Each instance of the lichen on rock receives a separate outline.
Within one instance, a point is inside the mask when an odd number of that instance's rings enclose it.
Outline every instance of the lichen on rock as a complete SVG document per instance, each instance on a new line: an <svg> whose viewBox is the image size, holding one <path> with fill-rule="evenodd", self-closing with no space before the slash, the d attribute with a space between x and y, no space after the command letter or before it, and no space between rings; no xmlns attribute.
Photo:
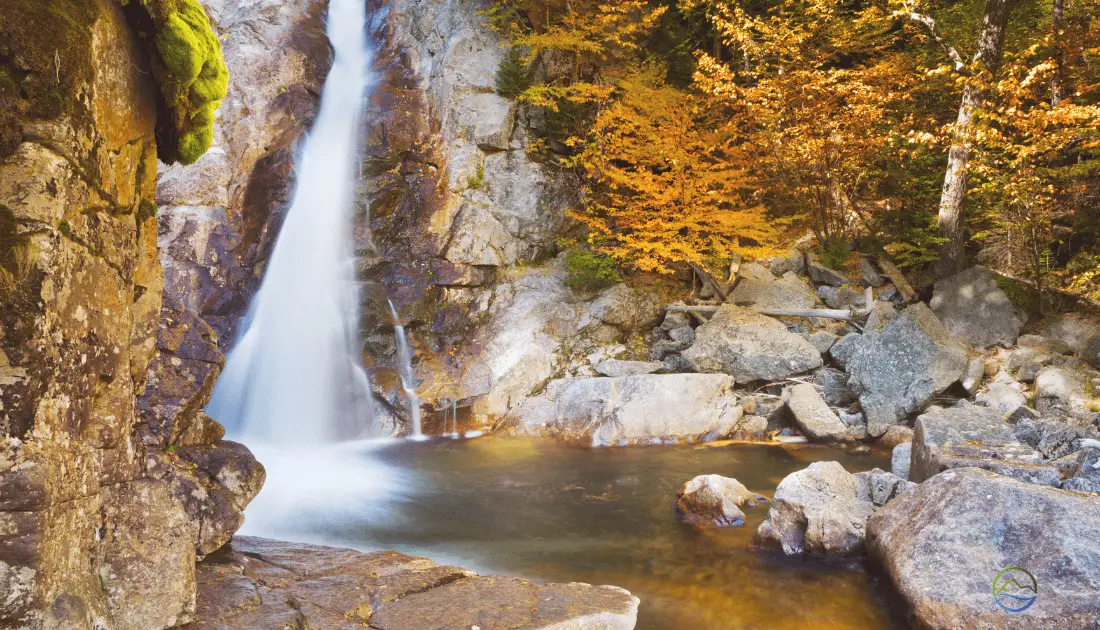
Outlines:
<svg viewBox="0 0 1100 630"><path fill-rule="evenodd" d="M139 19L137 27L151 44L150 55L153 61L153 72L162 96L162 105L158 120L158 155L164 163L193 164L205 153L212 145L214 114L227 93L228 72L219 40L203 7L195 0L131 0L145 10L148 20Z"/></svg>

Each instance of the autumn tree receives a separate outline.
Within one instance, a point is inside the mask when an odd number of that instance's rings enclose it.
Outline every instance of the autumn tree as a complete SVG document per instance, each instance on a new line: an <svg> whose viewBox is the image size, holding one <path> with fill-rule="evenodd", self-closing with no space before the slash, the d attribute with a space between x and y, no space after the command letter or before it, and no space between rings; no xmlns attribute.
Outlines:
<svg viewBox="0 0 1100 630"><path fill-rule="evenodd" d="M665 69L655 63L636 68L616 84L616 99L598 114L578 162L588 179L587 202L574 216L588 227L590 243L619 262L640 270L667 272L678 262L705 268L728 267L732 255L756 258L773 254L780 234L751 195L750 182L733 160L737 152L720 130L727 111L703 99L665 84Z"/></svg>
<svg viewBox="0 0 1100 630"><path fill-rule="evenodd" d="M883 175L878 165L884 157L897 152L902 141L898 105L911 88L913 73L905 57L890 51L893 36L863 13L835 0L785 0L758 14L750 14L736 2L713 0L706 7L726 45L737 52L731 62L721 62L708 52L700 52L696 85L706 94L724 104L733 114L727 126L740 138L740 156L755 178L759 196L776 214L804 216L821 243L848 239L868 227L867 214L873 211Z"/></svg>

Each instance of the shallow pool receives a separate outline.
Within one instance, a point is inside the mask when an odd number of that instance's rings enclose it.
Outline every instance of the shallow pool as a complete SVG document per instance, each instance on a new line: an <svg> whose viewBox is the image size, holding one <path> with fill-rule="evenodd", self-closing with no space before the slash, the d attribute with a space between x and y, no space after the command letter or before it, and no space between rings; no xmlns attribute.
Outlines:
<svg viewBox="0 0 1100 630"><path fill-rule="evenodd" d="M789 559L748 549L749 539L768 511L766 506L746 509L745 527L702 531L678 520L674 506L677 489L694 475L714 473L735 477L752 490L770 497L782 477L815 461L837 460L851 472L889 466L885 453L853 454L837 447L736 444L585 450L540 440L484 438L465 441L398 442L342 451L339 456L323 456L308 471L299 458L285 453L285 464L257 449L272 476L254 507L249 509L246 533L372 549L393 549L489 573L507 573L544 581L576 581L623 586L641 598L639 629L826 628L904 628L876 582L862 567L809 559ZM332 466L332 472L322 482L314 478L317 466ZM360 468L339 465L338 458L360 459ZM276 495L299 497L272 507ZM298 483L295 492L280 492L279 485ZM337 487L308 489L326 483Z"/></svg>

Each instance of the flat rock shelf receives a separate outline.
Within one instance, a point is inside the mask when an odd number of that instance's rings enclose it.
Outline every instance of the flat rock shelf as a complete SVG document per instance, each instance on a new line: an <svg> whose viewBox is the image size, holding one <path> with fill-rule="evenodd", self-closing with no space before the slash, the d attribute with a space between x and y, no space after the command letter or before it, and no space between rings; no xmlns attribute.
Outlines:
<svg viewBox="0 0 1100 630"><path fill-rule="evenodd" d="M292 629L299 628L401 630L442 630L478 628L482 630L630 630L635 627L640 600L621 588L578 583L541 585L516 577L482 576L455 566L440 566L429 560L390 551L364 553L348 549L283 542L261 538L238 536L227 546L206 558L198 567L198 608L195 622L183 627L187 630L213 630L251 628Z"/></svg>

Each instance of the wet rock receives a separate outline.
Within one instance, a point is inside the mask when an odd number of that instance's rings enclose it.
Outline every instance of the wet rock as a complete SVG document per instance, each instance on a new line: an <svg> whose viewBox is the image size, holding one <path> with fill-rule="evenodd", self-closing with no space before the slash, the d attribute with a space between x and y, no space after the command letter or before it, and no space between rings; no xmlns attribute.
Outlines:
<svg viewBox="0 0 1100 630"><path fill-rule="evenodd" d="M911 467L912 442L906 442L897 445L893 448L891 458L891 469L892 473L902 479L909 480Z"/></svg>
<svg viewBox="0 0 1100 630"><path fill-rule="evenodd" d="M739 383L759 380L777 380L822 366L821 356L814 346L798 335L789 332L783 324L776 320L729 304L722 306L712 319L698 328L694 345L682 354L696 372L722 372L732 375Z"/></svg>
<svg viewBox="0 0 1100 630"><path fill-rule="evenodd" d="M835 441L840 440L848 436L848 431L846 426L829 407L812 384L798 384L784 391L784 401L802 432L813 440L824 441Z"/></svg>
<svg viewBox="0 0 1100 630"><path fill-rule="evenodd" d="M727 436L734 428L744 413L733 394L734 379L726 375L704 374L669 374L553 381L547 388L547 397L552 401L553 409L550 431L557 439L594 446L646 443L653 440L677 440L692 441Z"/></svg>
<svg viewBox="0 0 1100 630"><path fill-rule="evenodd" d="M1041 454L1015 436L1012 429L997 412L984 407L970 406L931 411L918 417L915 425L910 473L909 477L912 481L920 483L947 469L967 467L978 467L1030 483L1057 486L1060 481L1057 471L1045 463Z"/></svg>
<svg viewBox="0 0 1100 630"><path fill-rule="evenodd" d="M949 336L933 313L922 302L911 306L881 328L867 332L847 365L850 386L859 393L861 405L868 418L868 430L873 437L881 436L889 427L897 424L908 415L921 409L936 395L943 392L963 375L969 360L968 352Z"/></svg>
<svg viewBox="0 0 1100 630"><path fill-rule="evenodd" d="M751 436L758 437L763 436L766 432L768 428L768 418L757 415L745 415L737 426L737 430L745 433Z"/></svg>
<svg viewBox="0 0 1100 630"><path fill-rule="evenodd" d="M767 518L757 531L752 540L754 546L777 549L788 555L807 553L847 556L862 554L864 549L864 530L867 519L875 509L873 503L861 496L860 483L837 462L815 462L805 469L788 475L778 486Z"/></svg>
<svg viewBox="0 0 1100 630"><path fill-rule="evenodd" d="M632 376L644 374L651 374L665 369L665 365L661 363L652 362L617 360L619 359L611 359L601 362L594 366L596 372L602 376L613 377L617 377Z"/></svg>
<svg viewBox="0 0 1100 630"><path fill-rule="evenodd" d="M1100 559L1093 548L1080 542L1100 538L1100 504L1091 498L1052 488L1031 485L986 471L969 468L945 471L887 504L868 519L867 548L874 561L883 567L920 627L934 628L998 628L1011 629L1092 627L1100 616L1100 600L1096 600ZM991 582L1004 568L1022 567L1033 575L1039 586L1037 603L1024 613L1008 614L991 599Z"/></svg>
<svg viewBox="0 0 1100 630"><path fill-rule="evenodd" d="M554 629L605 628L609 630L630 630L636 623L638 599L620 588L576 583L538 585L519 578L495 576L479 577L470 571L388 551L368 553L237 536L231 546L205 560L198 568L199 591L197 621L184 627L188 630L303 627L332 629L370 626L382 630L427 630L440 627L441 620L446 620L447 627L504 630L513 628Z"/></svg>
<svg viewBox="0 0 1100 630"><path fill-rule="evenodd" d="M976 399L978 403L994 410L1003 417L1009 416L1017 409L1026 405L1027 399L1021 392L1009 385L1002 383L994 383L984 392L977 395Z"/></svg>
<svg viewBox="0 0 1100 630"><path fill-rule="evenodd" d="M842 274L817 262L810 262L808 269L809 276L815 284L824 284L839 287L848 283L848 279Z"/></svg>
<svg viewBox="0 0 1100 630"><path fill-rule="evenodd" d="M739 508L745 506L754 507L760 502L767 502L766 498L751 492L735 479L714 474L697 476L683 485L677 494L676 506L679 513L684 519L701 526L713 525L718 527L733 526L740 526L744 524L744 515Z"/></svg>
<svg viewBox="0 0 1100 630"><path fill-rule="evenodd" d="M792 272L787 273L777 280L765 270L765 274L755 274L741 279L727 298L728 303L740 306L752 306L768 309L802 309L813 308L817 302L812 290L805 281Z"/></svg>
<svg viewBox="0 0 1100 630"><path fill-rule="evenodd" d="M913 440L914 430L906 426L897 425L889 428L877 442L883 446L891 449L899 445Z"/></svg>
<svg viewBox="0 0 1100 630"><path fill-rule="evenodd" d="M986 267L975 266L954 276L938 281L930 305L933 312L940 318L949 334L965 341L976 348L982 349L998 344L1007 347L1013 347L1027 317L1017 309L996 283L996 275Z"/></svg>

